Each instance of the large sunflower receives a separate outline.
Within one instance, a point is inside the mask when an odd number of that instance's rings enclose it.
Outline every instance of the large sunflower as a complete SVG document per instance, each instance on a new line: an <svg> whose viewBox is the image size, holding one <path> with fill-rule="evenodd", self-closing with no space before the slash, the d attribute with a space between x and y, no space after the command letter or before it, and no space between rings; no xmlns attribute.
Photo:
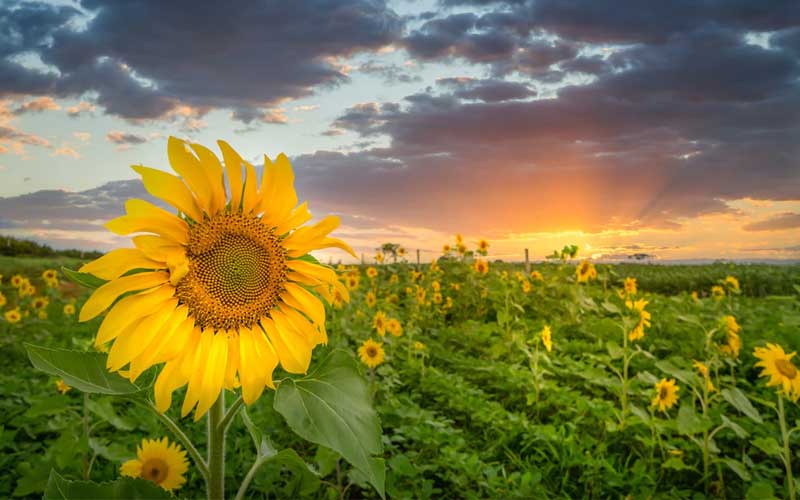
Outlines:
<svg viewBox="0 0 800 500"><path fill-rule="evenodd" d="M800 396L800 372L791 360L797 354L794 352L787 354L780 345L768 343L766 348L760 347L755 347L754 354L760 361L754 365L763 368L760 376L769 377L768 386L780 386L780 390L793 400L796 401Z"/></svg>
<svg viewBox="0 0 800 500"><path fill-rule="evenodd" d="M179 176L142 166L134 166L149 193L177 209L176 215L138 198L126 201L126 214L105 224L115 234L150 233L132 237L135 248L116 249L80 269L109 281L95 291L82 308L79 320L87 321L111 308L100 326L95 342L98 347L112 341L106 366L113 372L127 367L126 375L132 380L153 365L165 363L155 383L155 401L160 412L169 408L173 391L188 384L182 410L184 416L194 408L197 420L213 405L223 387L230 389L241 385L244 402L253 403L267 386L274 388L271 374L279 363L288 373L306 373L314 346L327 342L324 306L316 294L331 302L333 288L347 299L348 291L338 280L335 271L303 257L310 251L333 246L354 253L346 243L327 235L340 224L338 217L329 216L314 225L299 227L311 219L306 202L298 205L293 172L287 157L281 153L273 164L265 155L264 174L259 184L254 167L239 156L226 142L219 141L225 167L211 150L170 137L168 144L169 163Z"/></svg>

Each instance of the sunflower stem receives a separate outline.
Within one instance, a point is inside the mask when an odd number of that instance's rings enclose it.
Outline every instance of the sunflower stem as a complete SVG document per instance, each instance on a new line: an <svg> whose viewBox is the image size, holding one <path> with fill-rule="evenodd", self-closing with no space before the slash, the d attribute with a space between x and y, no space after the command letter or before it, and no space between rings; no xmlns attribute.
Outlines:
<svg viewBox="0 0 800 500"><path fill-rule="evenodd" d="M255 461L249 470L247 474L243 480L239 488L235 497L235 500L241 500L245 498L245 495L248 488L257 471L263 464L268 458L264 456L259 456Z"/></svg>
<svg viewBox="0 0 800 500"><path fill-rule="evenodd" d="M778 410L780 427L782 435L784 458L784 463L786 471L789 494L790 500L796 500L796 495L791 462L791 453L789 443L789 437L787 429L784 410L783 397L779 391L778 396Z"/></svg>
<svg viewBox="0 0 800 500"><path fill-rule="evenodd" d="M228 429L236 416L244 404L243 396L239 396L239 397L231 406L226 413L219 425L219 430L226 433Z"/></svg>
<svg viewBox="0 0 800 500"><path fill-rule="evenodd" d="M208 452L208 467L207 488L208 500L224 500L224 482L225 462L224 458L225 448L225 428L221 426L225 413L224 389L216 401L207 414Z"/></svg>
<svg viewBox="0 0 800 500"><path fill-rule="evenodd" d="M193 443L174 421L165 414L161 413L153 403L148 400L145 404L138 399L131 398L129 401L136 403L152 411L155 416L169 429L186 450L191 457L204 480L208 480L208 468L206 463Z"/></svg>

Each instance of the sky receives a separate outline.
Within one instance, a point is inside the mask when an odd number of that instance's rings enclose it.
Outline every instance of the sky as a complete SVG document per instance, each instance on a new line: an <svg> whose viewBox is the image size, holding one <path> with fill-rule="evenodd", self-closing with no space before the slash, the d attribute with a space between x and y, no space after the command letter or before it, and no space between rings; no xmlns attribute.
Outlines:
<svg viewBox="0 0 800 500"><path fill-rule="evenodd" d="M616 259L643 252L661 259L800 259L800 2L777 0L433 0L429 1L321 0L221 2L84 0L49 2L0 2L0 233L32 239L60 248L108 249L131 244L105 230L101 224L122 213L124 199L147 196L130 164L167 169L166 140L171 135L210 146L222 138L257 165L283 151L293 162L298 193L317 217L333 212L343 220L336 234L369 258L382 242L400 243L430 261L460 232L470 245L485 237L493 259L520 260L526 247L535 260L567 244L579 244L584 256ZM338 250L320 257L348 261Z"/></svg>

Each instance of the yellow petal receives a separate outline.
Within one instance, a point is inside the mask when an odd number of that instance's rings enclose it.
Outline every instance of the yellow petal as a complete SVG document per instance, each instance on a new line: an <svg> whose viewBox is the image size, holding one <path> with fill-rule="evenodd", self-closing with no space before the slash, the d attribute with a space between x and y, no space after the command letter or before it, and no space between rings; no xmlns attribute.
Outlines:
<svg viewBox="0 0 800 500"><path fill-rule="evenodd" d="M286 263L289 268L305 276L313 278L318 281L322 281L331 284L339 280L334 270L329 267L302 260L288 260Z"/></svg>
<svg viewBox="0 0 800 500"><path fill-rule="evenodd" d="M324 327L324 323L320 324L315 324L310 321L302 314L297 310L291 307L281 307L281 310L289 321L295 328L299 332L307 336L313 345L326 344L328 340Z"/></svg>
<svg viewBox="0 0 800 500"><path fill-rule="evenodd" d="M182 360L180 359L168 363L163 367L156 381L154 389L155 401L156 406L159 412L163 413L171 406L172 394L178 388L186 384L188 380L181 373L179 366Z"/></svg>
<svg viewBox="0 0 800 500"><path fill-rule="evenodd" d="M203 377L207 367L210 350L214 335L213 331L206 329L200 335L197 347L192 358L186 360L182 367L184 375L188 375L188 385L181 411L181 416L184 417L194 408L202 392ZM188 373L185 368L189 368Z"/></svg>
<svg viewBox="0 0 800 500"><path fill-rule="evenodd" d="M154 235L139 235L132 237L133 244L149 259L162 263L166 263L169 256L178 251L182 251L184 247L171 240Z"/></svg>
<svg viewBox="0 0 800 500"><path fill-rule="evenodd" d="M262 320L262 326L277 354L281 365L288 373L306 373L311 360L312 345L310 340L295 329L278 309L273 309L271 313L272 319L266 318Z"/></svg>
<svg viewBox="0 0 800 500"><path fill-rule="evenodd" d="M280 154L273 165L265 155L264 175L262 179L261 202L257 212L264 212L263 219L268 225L277 226L286 219L292 208L296 206L298 201L294 186L294 176L290 162L284 154Z"/></svg>
<svg viewBox="0 0 800 500"><path fill-rule="evenodd" d="M204 371L201 391L195 413L194 421L198 421L205 414L216 401L222 391L225 375L228 356L228 340L226 335L220 333L214 335L209 354L208 360Z"/></svg>
<svg viewBox="0 0 800 500"><path fill-rule="evenodd" d="M188 309L184 304L174 309L171 314L166 320L147 349L144 349L141 353L131 360L129 377L134 382L141 373L155 364L165 360L159 360L162 352L166 347L180 341L177 333L186 322L187 324ZM188 338L188 334L191 330L191 324L188 330L186 328L184 343Z"/></svg>
<svg viewBox="0 0 800 500"><path fill-rule="evenodd" d="M175 288L170 285L165 284L153 290L126 297L119 301L108 313L101 324L94 345L99 346L117 337L121 331L135 320L149 314L156 308L160 307L174 295Z"/></svg>
<svg viewBox="0 0 800 500"><path fill-rule="evenodd" d="M113 302L123 294L129 292L149 289L164 283L169 279L168 273L161 271L155 272L146 272L123 277L108 282L97 289L89 298L83 306L80 312L79 320L82 322L90 320L100 314L113 304Z"/></svg>
<svg viewBox="0 0 800 500"><path fill-rule="evenodd" d="M139 165L136 165L131 168L141 175L145 189L152 195L162 200L171 205L181 212L187 215L193 220L199 222L203 220L202 212L189 188L178 177L163 171Z"/></svg>
<svg viewBox="0 0 800 500"><path fill-rule="evenodd" d="M173 331L170 337L163 342L155 351L150 364L155 364L170 361L180 356L184 350L188 348L188 344L195 326L193 317L186 317ZM179 309L185 306L180 306ZM176 312L176 314L183 314Z"/></svg>
<svg viewBox="0 0 800 500"><path fill-rule="evenodd" d="M258 355L262 361L260 376L263 376L263 382L272 389L275 389L272 375L279 362L279 358L275 349L268 339L262 328L257 327L252 330L253 334L253 343Z"/></svg>
<svg viewBox="0 0 800 500"><path fill-rule="evenodd" d="M211 203L214 195L210 178L201 162L187 150L187 144L183 141L174 137L170 136L168 140L168 156L170 164L173 169L186 183L196 195L196 201L200 209L213 216L212 206ZM192 218L198 222L203 218L196 219Z"/></svg>
<svg viewBox="0 0 800 500"><path fill-rule="evenodd" d="M222 151L225 164L225 168L227 173L231 197L231 207L233 211L238 211L241 205L243 188L242 169L243 161L237 152L225 141L219 140L217 143Z"/></svg>
<svg viewBox="0 0 800 500"><path fill-rule="evenodd" d="M110 371L117 371L128 363L150 346L172 313L179 300L173 298L157 309L151 314L140 321L136 328L118 336L110 349L107 361L107 366Z"/></svg>
<svg viewBox="0 0 800 500"><path fill-rule="evenodd" d="M231 390L239 387L240 383L236 375L240 364L240 353L238 335L235 331L229 331L226 337L227 345L228 343L227 351L228 355L227 358L224 382L224 387Z"/></svg>
<svg viewBox="0 0 800 500"><path fill-rule="evenodd" d="M254 167L248 162L243 162L245 167L246 176L244 186L243 213L247 214L253 211L258 205L260 200L260 196L258 192L258 182L256 173Z"/></svg>
<svg viewBox="0 0 800 500"><path fill-rule="evenodd" d="M259 398L265 386L264 382L265 376L262 368L263 363L253 341L253 331L247 328L244 328L239 331L239 351L240 355L239 364L239 377L242 389L242 396L245 404L250 405Z"/></svg>
<svg viewBox="0 0 800 500"><path fill-rule="evenodd" d="M325 325L325 307L319 299L302 287L292 282L287 282L284 284L285 292L281 295L281 299L306 314L316 323ZM287 301L287 295L294 299L294 305Z"/></svg>
<svg viewBox="0 0 800 500"><path fill-rule="evenodd" d="M210 205L213 215L226 207L227 199L225 192L225 183L222 165L214 152L207 148L199 144L191 144L190 146L198 157L212 189L213 201Z"/></svg>
<svg viewBox="0 0 800 500"><path fill-rule="evenodd" d="M95 260L84 265L78 271L91 274L105 280L113 280L134 269L162 269L166 267L163 262L159 262L149 258L140 250L136 248L120 248L109 252Z"/></svg>
<svg viewBox="0 0 800 500"><path fill-rule="evenodd" d="M308 209L307 202L303 202L302 204L294 208L288 217L277 225L274 232L278 235L282 235L292 230L311 220L312 216Z"/></svg>
<svg viewBox="0 0 800 500"><path fill-rule="evenodd" d="M105 227L118 235L125 235L137 232L149 232L157 234L181 244L186 244L188 240L188 225L182 220L166 211L155 206L143 200L131 199L126 202L126 210L127 214L107 222Z"/></svg>

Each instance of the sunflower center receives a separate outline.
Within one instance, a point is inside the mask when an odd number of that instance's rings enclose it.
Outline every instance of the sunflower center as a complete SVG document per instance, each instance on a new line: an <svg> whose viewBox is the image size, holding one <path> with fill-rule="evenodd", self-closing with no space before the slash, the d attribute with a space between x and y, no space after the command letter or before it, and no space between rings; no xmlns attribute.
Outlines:
<svg viewBox="0 0 800 500"><path fill-rule="evenodd" d="M367 355L371 358L375 357L377 354L377 348L373 346L369 346L366 350Z"/></svg>
<svg viewBox="0 0 800 500"><path fill-rule="evenodd" d="M775 366L780 373L791 380L793 380L797 376L798 372L797 368L789 360L785 359L777 359L775 362Z"/></svg>
<svg viewBox="0 0 800 500"><path fill-rule="evenodd" d="M664 400L668 397L669 391L667 386L662 386L659 391L659 398L660 400Z"/></svg>
<svg viewBox="0 0 800 500"><path fill-rule="evenodd" d="M192 226L187 247L188 273L177 285L177 294L182 303L187 305L198 326L218 330L236 330L241 327L250 327L269 314L278 301L286 279L286 252L279 237L257 218L240 214L219 214L211 219Z"/></svg>
<svg viewBox="0 0 800 500"><path fill-rule="evenodd" d="M159 458L150 458L142 464L141 475L142 478L158 484L162 483L167 477L169 468L166 462Z"/></svg>

